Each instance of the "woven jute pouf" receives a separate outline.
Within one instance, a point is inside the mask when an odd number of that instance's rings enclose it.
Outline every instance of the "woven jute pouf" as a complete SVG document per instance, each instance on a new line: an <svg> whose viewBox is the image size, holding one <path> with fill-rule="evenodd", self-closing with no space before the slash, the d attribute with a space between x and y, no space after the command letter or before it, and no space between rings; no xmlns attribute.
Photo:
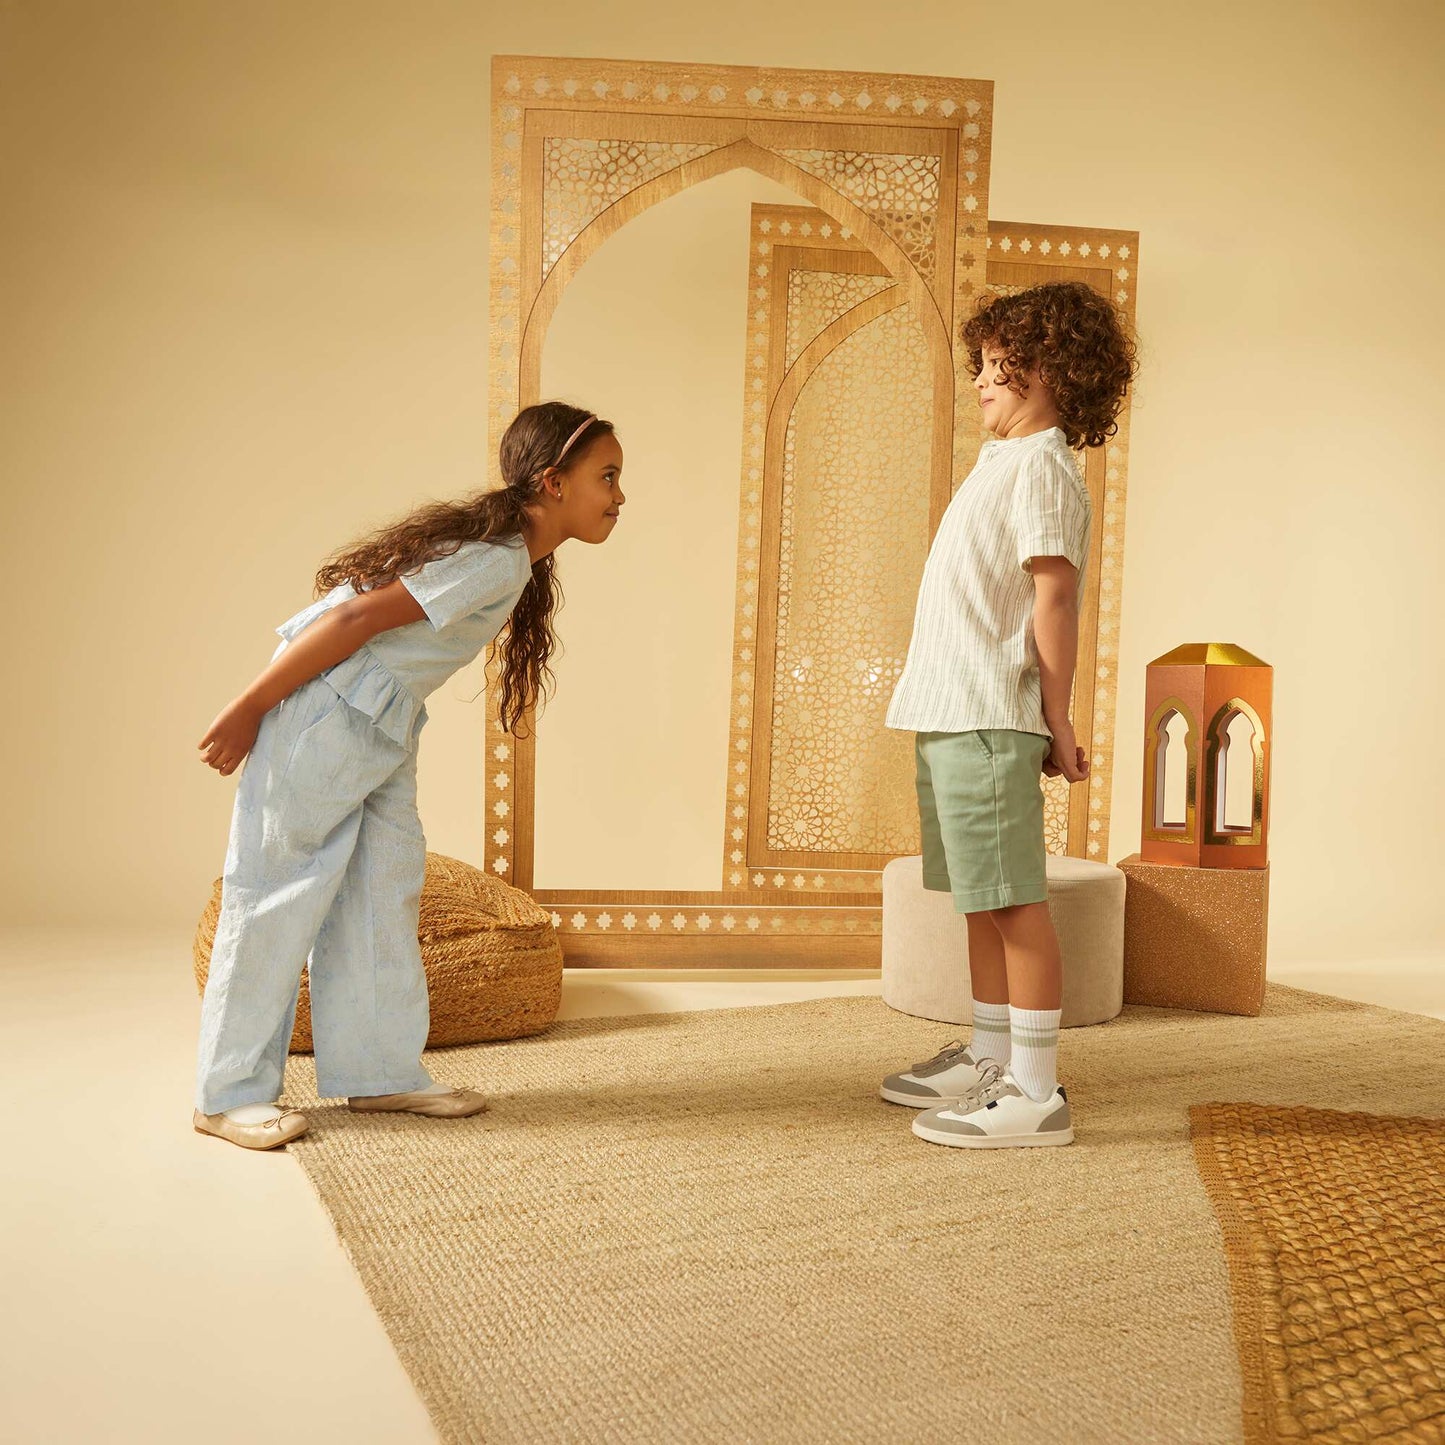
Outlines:
<svg viewBox="0 0 1445 1445"><path fill-rule="evenodd" d="M427 1048L511 1038L541 1032L554 1021L560 1004L563 962L560 944L549 915L531 897L476 868L446 856L427 853L418 934L431 1000ZM222 883L218 879L199 923L193 946L195 978L204 990L220 908ZM303 970L291 1053L312 1052L309 981Z"/></svg>

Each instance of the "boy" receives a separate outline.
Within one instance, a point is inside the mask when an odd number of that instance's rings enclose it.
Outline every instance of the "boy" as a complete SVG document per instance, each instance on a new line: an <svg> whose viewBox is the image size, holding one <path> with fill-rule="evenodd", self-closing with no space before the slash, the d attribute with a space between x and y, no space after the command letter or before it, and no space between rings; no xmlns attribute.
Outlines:
<svg viewBox="0 0 1445 1445"><path fill-rule="evenodd" d="M912 1130L929 1142L966 1147L1065 1145L1074 1139L1067 1099L1055 1076L1063 975L1047 903L1041 773L1079 782L1090 767L1069 719L1078 625L1090 540L1091 504L1071 449L1102 445L1111 434L1135 369L1135 350L1110 302L1083 283L1055 283L985 300L962 332L990 440L942 518L923 573L908 658L890 704L887 726L915 732L925 888L951 892L956 910L967 915L974 1028L969 1046L950 1045L928 1062L886 1079L879 1092L889 1101L921 1109Z"/></svg>

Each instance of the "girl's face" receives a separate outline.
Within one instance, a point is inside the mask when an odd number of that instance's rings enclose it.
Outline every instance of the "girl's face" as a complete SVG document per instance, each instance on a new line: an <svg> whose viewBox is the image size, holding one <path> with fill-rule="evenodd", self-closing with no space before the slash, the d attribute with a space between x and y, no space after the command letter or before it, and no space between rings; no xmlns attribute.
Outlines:
<svg viewBox="0 0 1445 1445"><path fill-rule="evenodd" d="M605 541L616 527L625 498L620 483L623 459L621 446L613 435L606 433L588 446L582 454L549 479L549 490L554 486L561 493L557 515L565 535L595 544Z"/></svg>
<svg viewBox="0 0 1445 1445"><path fill-rule="evenodd" d="M984 427L1000 439L1031 434L1057 424L1057 412L1050 389L1042 383L1037 371L1011 374L1010 382L1025 389L1023 394L1002 383L998 376L1006 355L999 347L986 344L981 350L982 367L974 383L978 393Z"/></svg>

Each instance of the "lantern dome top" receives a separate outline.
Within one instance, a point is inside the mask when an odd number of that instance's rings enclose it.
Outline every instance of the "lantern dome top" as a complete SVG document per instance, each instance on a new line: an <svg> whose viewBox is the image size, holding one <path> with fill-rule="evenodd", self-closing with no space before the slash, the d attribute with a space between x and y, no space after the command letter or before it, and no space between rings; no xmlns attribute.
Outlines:
<svg viewBox="0 0 1445 1445"><path fill-rule="evenodd" d="M1176 648L1151 662L1148 666L1176 666L1191 665L1269 667L1263 660L1239 646L1231 643L1190 643Z"/></svg>

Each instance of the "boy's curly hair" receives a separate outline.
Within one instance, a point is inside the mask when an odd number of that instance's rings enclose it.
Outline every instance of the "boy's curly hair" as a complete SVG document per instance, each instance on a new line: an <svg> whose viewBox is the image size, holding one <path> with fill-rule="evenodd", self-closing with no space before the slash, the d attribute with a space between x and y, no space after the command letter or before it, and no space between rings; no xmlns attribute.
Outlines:
<svg viewBox="0 0 1445 1445"><path fill-rule="evenodd" d="M1023 375L1036 371L1053 396L1069 447L1098 447L1118 431L1117 417L1137 367L1137 346L1110 300L1082 281L1039 284L1013 295L986 296L961 331L972 375L976 378L982 369L982 351L986 344L1005 353L999 380L1022 396L1028 388Z"/></svg>

